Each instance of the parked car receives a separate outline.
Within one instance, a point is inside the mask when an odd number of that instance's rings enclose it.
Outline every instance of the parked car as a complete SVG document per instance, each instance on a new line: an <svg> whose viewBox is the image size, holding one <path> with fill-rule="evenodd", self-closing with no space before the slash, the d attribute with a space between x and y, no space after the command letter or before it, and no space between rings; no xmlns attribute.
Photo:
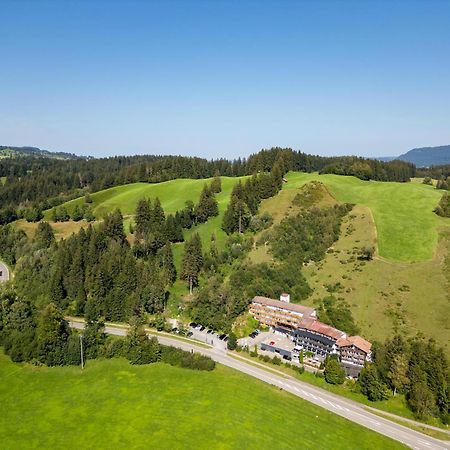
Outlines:
<svg viewBox="0 0 450 450"><path fill-rule="evenodd" d="M194 332L190 331L185 335L188 337L192 336L194 334L192 333Z"/></svg>
<svg viewBox="0 0 450 450"><path fill-rule="evenodd" d="M209 334L213 333L213 330L208 329L207 332L207 334Z"/></svg>
<svg viewBox="0 0 450 450"><path fill-rule="evenodd" d="M205 329L204 325L203 327L202 325L199 330L202 331L206 330Z"/></svg>
<svg viewBox="0 0 450 450"><path fill-rule="evenodd" d="M178 332L178 328L177 327L173 327L175 328L172 328L171 332L176 333Z"/></svg>
<svg viewBox="0 0 450 450"><path fill-rule="evenodd" d="M188 325L193 328L197 327L197 323L193 322L192 322Z"/></svg>

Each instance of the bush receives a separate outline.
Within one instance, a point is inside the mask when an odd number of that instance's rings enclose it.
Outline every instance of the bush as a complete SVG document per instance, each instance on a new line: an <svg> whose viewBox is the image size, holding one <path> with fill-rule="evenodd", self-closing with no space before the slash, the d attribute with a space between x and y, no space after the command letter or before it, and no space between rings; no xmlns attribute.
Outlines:
<svg viewBox="0 0 450 450"><path fill-rule="evenodd" d="M215 367L215 363L210 357L196 353L191 353L174 347L161 345L161 360L166 363L175 366L197 370L201 370L212 371Z"/></svg>
<svg viewBox="0 0 450 450"><path fill-rule="evenodd" d="M279 365L277 366L281 365L282 361L279 357L275 356L276 357L272 358L272 363L275 365Z"/></svg>
<svg viewBox="0 0 450 450"><path fill-rule="evenodd" d="M123 338L119 338L110 336L106 340L104 344L100 349L99 356L107 358L112 358L121 357L125 356L125 342Z"/></svg>

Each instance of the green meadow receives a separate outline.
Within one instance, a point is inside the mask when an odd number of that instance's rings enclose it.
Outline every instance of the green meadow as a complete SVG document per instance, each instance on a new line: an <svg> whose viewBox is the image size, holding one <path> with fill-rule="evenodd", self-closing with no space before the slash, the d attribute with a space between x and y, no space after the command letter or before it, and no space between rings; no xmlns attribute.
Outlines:
<svg viewBox="0 0 450 450"><path fill-rule="evenodd" d="M438 217L433 211L442 196L442 192L430 186L417 183L403 183L368 181L362 181L354 177L331 175L321 175L295 172L288 174L286 189L295 189L312 180L317 180L324 183L338 201L359 204L369 207L373 215L377 232L378 254L384 258L395 261L411 262L428 260L432 258L436 249L438 240L438 227L443 226L450 226L448 219Z"/></svg>
<svg viewBox="0 0 450 450"><path fill-rule="evenodd" d="M433 211L443 193L432 187L418 183L405 183L362 181L354 177L291 172L286 176L288 183L283 186L283 190L297 189L309 181L316 180L323 182L338 201L359 204L370 208L376 224L378 253L381 257L394 261L411 262L428 260L433 257L438 241L438 229L442 226L449 226L449 220L435 215ZM124 217L133 215L138 201L142 198L159 198L166 213L173 213L182 208L187 200L197 201L204 183L211 180L179 179L161 183L137 183L119 186L101 191L91 195L94 213L99 218L119 207ZM212 234L216 235L218 247L222 249L226 236L221 229L222 217L229 201L232 188L241 178L222 177L222 192L217 195L220 215L213 219L186 232L187 236L198 231L207 246ZM76 205L85 202L83 197L66 203L69 213ZM183 245L178 245L174 251L178 262ZM50 211L46 211L45 218L50 218ZM125 224L129 224L132 218L128 217ZM279 209L283 209L282 201Z"/></svg>
<svg viewBox="0 0 450 450"><path fill-rule="evenodd" d="M2 407L0 418L0 440L2 449L134 448L183 449L256 449L265 448L288 449L306 448L315 449L390 449L403 448L400 444L280 390L220 365L212 372L202 372L173 367L160 363L147 366L132 366L122 359L89 361L84 371L77 367L40 367L12 363L5 355L0 355L0 395Z"/></svg>

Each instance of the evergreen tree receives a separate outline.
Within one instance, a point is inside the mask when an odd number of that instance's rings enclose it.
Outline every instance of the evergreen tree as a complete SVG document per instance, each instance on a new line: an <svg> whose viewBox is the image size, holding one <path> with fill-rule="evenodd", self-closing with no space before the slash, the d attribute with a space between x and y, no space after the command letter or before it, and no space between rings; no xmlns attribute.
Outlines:
<svg viewBox="0 0 450 450"><path fill-rule="evenodd" d="M330 357L326 359L325 364L324 376L327 383L334 384L343 384L345 380L345 372L342 368L337 358Z"/></svg>
<svg viewBox="0 0 450 450"><path fill-rule="evenodd" d="M174 243L179 242L183 242L184 239L183 234L181 223L178 215L178 219L172 215L168 215L166 221L165 230L166 236L169 241Z"/></svg>
<svg viewBox="0 0 450 450"><path fill-rule="evenodd" d="M234 332L230 332L228 337L227 346L228 350L235 350L237 347L237 337Z"/></svg>
<svg viewBox="0 0 450 450"><path fill-rule="evenodd" d="M38 354L41 361L42 362L48 365L61 365L65 363L64 349L70 332L68 325L65 321L61 312L53 303L51 303L45 307L39 318L37 329L37 334Z"/></svg>
<svg viewBox="0 0 450 450"><path fill-rule="evenodd" d="M250 212L246 204L243 200L239 199L237 195L233 195L224 216L222 225L222 229L228 234L235 232L241 233L245 231L248 226L251 217Z"/></svg>
<svg viewBox="0 0 450 450"><path fill-rule="evenodd" d="M34 241L39 248L47 248L51 246L55 241L54 233L52 228L48 222L39 222L34 238Z"/></svg>
<svg viewBox="0 0 450 450"><path fill-rule="evenodd" d="M136 237L140 239L148 233L150 232L152 216L152 211L151 204L150 200L142 199L138 201L135 213L135 231Z"/></svg>
<svg viewBox="0 0 450 450"><path fill-rule="evenodd" d="M368 364L361 372L359 378L359 383L361 387L361 392L366 395L368 399L372 401L376 401L388 399L390 395L388 388L384 382L380 378L378 372L376 368L373 364Z"/></svg>
<svg viewBox="0 0 450 450"><path fill-rule="evenodd" d="M197 223L203 223L207 221L209 217L218 216L218 205L214 195L210 189L207 184L205 184L201 193L199 201L195 208L195 218Z"/></svg>
<svg viewBox="0 0 450 450"><path fill-rule="evenodd" d="M150 230L152 232L160 232L164 229L165 221L165 214L160 201L158 197L155 200L153 207L151 211Z"/></svg>
<svg viewBox="0 0 450 450"><path fill-rule="evenodd" d="M164 274L165 284L172 284L176 281L177 275L176 268L174 262L172 249L171 245L168 241L165 246L161 250L162 267Z"/></svg>
<svg viewBox="0 0 450 450"><path fill-rule="evenodd" d="M198 277L201 270L203 263L203 259L201 238L197 232L185 243L185 247L182 265L181 278L188 281L189 285L190 294L192 295L192 291L194 286L198 285Z"/></svg>
<svg viewBox="0 0 450 450"><path fill-rule="evenodd" d="M87 222L91 222L95 220L95 216L94 215L91 207L89 207L85 208L83 219L84 218Z"/></svg>
<svg viewBox="0 0 450 450"><path fill-rule="evenodd" d="M35 310L29 301L18 299L13 291L3 293L0 297L0 332L1 340L5 353L9 355L14 362L30 361L36 354L36 315Z"/></svg>
<svg viewBox="0 0 450 450"><path fill-rule="evenodd" d="M213 193L220 193L222 190L220 174L219 172L216 172L210 186L212 194Z"/></svg>
<svg viewBox="0 0 450 450"><path fill-rule="evenodd" d="M108 239L109 238L114 240L124 245L126 241L126 236L124 231L123 222L123 217L119 209L117 209L111 213L106 215L102 224L101 228L100 228L104 238Z"/></svg>
<svg viewBox="0 0 450 450"><path fill-rule="evenodd" d="M71 219L74 221L80 221L82 218L83 220L83 212L82 208L78 205L76 205L71 215Z"/></svg>

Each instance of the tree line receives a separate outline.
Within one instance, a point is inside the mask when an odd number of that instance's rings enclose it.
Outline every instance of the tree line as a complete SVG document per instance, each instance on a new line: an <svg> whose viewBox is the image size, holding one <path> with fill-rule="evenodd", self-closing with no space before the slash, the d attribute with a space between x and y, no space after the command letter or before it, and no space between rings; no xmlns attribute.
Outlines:
<svg viewBox="0 0 450 450"><path fill-rule="evenodd" d="M132 324L125 338L107 337L105 333L103 320L88 316L84 330L80 333L71 329L62 312L54 303L50 303L40 311L29 301L19 297L11 290L0 293L0 343L3 347L5 353L15 362L32 362L50 366L77 365L98 357L125 357L133 364L150 364L160 361L175 366L192 369L210 371L215 368L215 362L209 357L196 353L192 353L168 346L160 345L155 337L148 337L139 318L135 317L131 320Z"/></svg>
<svg viewBox="0 0 450 450"><path fill-rule="evenodd" d="M415 174L415 166L401 161L383 162L357 157L323 157L310 155L287 148L277 148L263 150L246 158L231 161L224 159L210 160L194 157L144 155L140 156L60 160L56 159L31 157L15 158L5 158L0 161L0 177L6 177L5 183L0 185L0 224L5 224L26 216L29 209L46 210L83 195L119 185L137 182L155 183L178 178L209 178L218 173L224 176L242 176L271 171L277 164L283 174L291 170L307 172L319 171L323 173L333 173L358 176L363 179L374 179L382 181L406 181Z"/></svg>

